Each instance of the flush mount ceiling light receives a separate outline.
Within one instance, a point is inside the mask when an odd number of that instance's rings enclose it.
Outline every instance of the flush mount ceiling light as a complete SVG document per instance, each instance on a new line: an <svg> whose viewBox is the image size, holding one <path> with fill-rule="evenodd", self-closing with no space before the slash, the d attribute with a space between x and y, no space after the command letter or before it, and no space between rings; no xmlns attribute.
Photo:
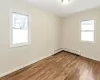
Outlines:
<svg viewBox="0 0 100 80"><path fill-rule="evenodd" d="M71 1L69 0L61 0L62 3L65 4L69 3Z"/></svg>

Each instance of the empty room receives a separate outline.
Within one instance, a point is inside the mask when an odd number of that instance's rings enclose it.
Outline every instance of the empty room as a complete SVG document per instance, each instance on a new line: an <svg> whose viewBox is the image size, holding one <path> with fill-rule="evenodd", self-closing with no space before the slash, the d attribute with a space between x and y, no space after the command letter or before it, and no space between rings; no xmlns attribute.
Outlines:
<svg viewBox="0 0 100 80"><path fill-rule="evenodd" d="M0 3L0 11L1 9L0 16L0 65L0 80L100 80L100 0L1 0Z"/></svg>

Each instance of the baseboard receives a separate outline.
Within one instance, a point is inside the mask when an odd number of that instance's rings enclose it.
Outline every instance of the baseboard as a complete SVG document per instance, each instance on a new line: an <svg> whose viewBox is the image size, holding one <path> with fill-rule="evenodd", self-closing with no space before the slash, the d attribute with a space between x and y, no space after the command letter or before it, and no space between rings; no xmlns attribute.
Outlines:
<svg viewBox="0 0 100 80"><path fill-rule="evenodd" d="M77 55L81 55L81 52L79 50L75 50L67 48L60 48L54 51L55 54L52 55L54 55L58 54L58 53L63 51L72 53Z"/></svg>
<svg viewBox="0 0 100 80"><path fill-rule="evenodd" d="M51 56L54 56L58 54L63 51L64 51L63 48L58 48L60 49L55 50L53 55Z"/></svg>
<svg viewBox="0 0 100 80"><path fill-rule="evenodd" d="M63 48L60 48L54 51L55 54L60 52L63 51Z"/></svg>
<svg viewBox="0 0 100 80"><path fill-rule="evenodd" d="M81 55L81 52L78 50L71 49L67 48L60 48L54 51L55 54L54 55L62 51L64 51L69 52L74 54Z"/></svg>
<svg viewBox="0 0 100 80"><path fill-rule="evenodd" d="M81 55L81 52L79 50L75 50L67 48L63 48L64 51L70 52L74 54Z"/></svg>
<svg viewBox="0 0 100 80"><path fill-rule="evenodd" d="M4 73L0 75L0 78L12 73L19 70L24 68L30 65L35 63L36 62L45 58L49 56L52 56L50 55L43 57L40 59L36 60L24 65L11 70Z"/></svg>

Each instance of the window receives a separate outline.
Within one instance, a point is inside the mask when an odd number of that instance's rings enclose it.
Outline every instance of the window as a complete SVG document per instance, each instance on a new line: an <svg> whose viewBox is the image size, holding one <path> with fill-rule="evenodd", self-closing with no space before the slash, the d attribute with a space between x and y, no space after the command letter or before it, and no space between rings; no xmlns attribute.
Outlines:
<svg viewBox="0 0 100 80"><path fill-rule="evenodd" d="M91 20L87 21L82 21L81 24L81 40L83 41L87 41L94 42L94 20Z"/></svg>
<svg viewBox="0 0 100 80"><path fill-rule="evenodd" d="M27 15L22 14L14 12L12 12L12 20L11 33L11 46L14 47L26 45L28 45L29 41L29 16Z"/></svg>

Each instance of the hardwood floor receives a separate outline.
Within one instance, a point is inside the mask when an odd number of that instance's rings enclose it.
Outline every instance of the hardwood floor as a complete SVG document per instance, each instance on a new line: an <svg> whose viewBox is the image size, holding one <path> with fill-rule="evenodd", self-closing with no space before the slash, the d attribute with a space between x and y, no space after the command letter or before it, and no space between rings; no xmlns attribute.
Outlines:
<svg viewBox="0 0 100 80"><path fill-rule="evenodd" d="M89 59L76 55L66 52L62 52L56 55L52 56L51 56L36 63L29 66L24 69L18 71L8 75L0 79L1 80L100 80L100 62Z"/></svg>

